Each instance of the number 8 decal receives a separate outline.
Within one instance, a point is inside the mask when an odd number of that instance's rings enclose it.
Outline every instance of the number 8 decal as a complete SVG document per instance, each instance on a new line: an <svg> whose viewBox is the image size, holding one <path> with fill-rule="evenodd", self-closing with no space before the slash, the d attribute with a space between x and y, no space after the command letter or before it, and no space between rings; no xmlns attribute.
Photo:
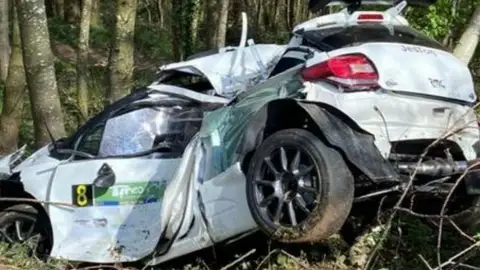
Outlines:
<svg viewBox="0 0 480 270"><path fill-rule="evenodd" d="M93 201L93 195L92 186L90 185L81 184L79 185L73 185L72 188L72 204L79 207L84 207L92 205Z"/></svg>
<svg viewBox="0 0 480 270"><path fill-rule="evenodd" d="M86 206L88 203L88 198L86 192L87 194L87 187L84 185L80 185L76 187L77 199L77 205L80 206Z"/></svg>

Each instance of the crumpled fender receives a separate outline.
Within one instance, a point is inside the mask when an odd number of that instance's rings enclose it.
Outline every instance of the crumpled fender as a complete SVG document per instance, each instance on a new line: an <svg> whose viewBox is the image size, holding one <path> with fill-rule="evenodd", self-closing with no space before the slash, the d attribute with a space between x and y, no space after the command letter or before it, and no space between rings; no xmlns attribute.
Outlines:
<svg viewBox="0 0 480 270"><path fill-rule="evenodd" d="M320 134L329 145L341 151L345 158L359 170L374 182L393 181L397 179L397 175L390 163L384 159L374 143L374 136L361 128L358 124L345 114L337 109L325 103L303 101L292 99L278 99L269 102L251 118L238 149L241 155L244 156L254 150L267 137L274 132L287 128L301 128L304 123L300 120L304 120L306 114L316 125Z"/></svg>
<svg viewBox="0 0 480 270"><path fill-rule="evenodd" d="M23 157L24 153L25 153L26 145L23 145L22 147L15 151L10 154L0 158L0 180L4 180L8 178L12 173L12 165L13 165L19 160Z"/></svg>

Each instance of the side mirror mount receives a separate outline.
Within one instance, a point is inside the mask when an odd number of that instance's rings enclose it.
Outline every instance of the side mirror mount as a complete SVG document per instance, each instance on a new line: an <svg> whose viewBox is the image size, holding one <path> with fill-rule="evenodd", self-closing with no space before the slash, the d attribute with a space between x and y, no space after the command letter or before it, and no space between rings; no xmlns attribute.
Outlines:
<svg viewBox="0 0 480 270"><path fill-rule="evenodd" d="M116 177L111 167L106 163L104 163L97 173L97 176L93 183L94 187L104 188L108 188L114 185L116 181Z"/></svg>

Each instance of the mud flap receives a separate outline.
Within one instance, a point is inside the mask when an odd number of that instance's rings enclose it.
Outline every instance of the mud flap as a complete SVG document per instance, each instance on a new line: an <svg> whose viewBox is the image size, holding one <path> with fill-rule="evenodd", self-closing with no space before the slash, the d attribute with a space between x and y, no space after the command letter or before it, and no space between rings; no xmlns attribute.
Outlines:
<svg viewBox="0 0 480 270"><path fill-rule="evenodd" d="M327 104L321 103L312 103L290 99L280 99L271 101L260 109L255 116L249 119L249 123L243 134L243 138L237 151L243 155L255 149L262 142L271 126L280 126L273 128L274 132L278 128L290 128L290 126L282 125L277 125L281 119L291 118L290 114L307 114L317 126L319 131L328 145L335 148L340 151L347 161L373 181L378 182L396 181L398 178L396 172L389 162L385 160L377 148L374 141L374 136L363 130L351 119L335 108Z"/></svg>
<svg viewBox="0 0 480 270"><path fill-rule="evenodd" d="M396 173L389 162L385 160L374 144L374 136L359 129L354 128L352 124L346 124L350 119L343 119L341 115L336 115L330 112L316 104L299 102L298 104L307 112L317 125L329 144L336 148L341 150L348 160L352 163L374 182L392 181L396 179Z"/></svg>

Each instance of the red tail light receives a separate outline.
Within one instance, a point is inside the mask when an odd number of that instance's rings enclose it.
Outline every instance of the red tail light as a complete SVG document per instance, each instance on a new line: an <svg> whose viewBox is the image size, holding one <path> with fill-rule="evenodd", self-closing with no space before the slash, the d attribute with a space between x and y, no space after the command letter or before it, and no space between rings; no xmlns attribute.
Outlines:
<svg viewBox="0 0 480 270"><path fill-rule="evenodd" d="M382 14L370 14L366 13L368 14L361 14L357 17L357 21L358 23L367 22L377 22L385 20Z"/></svg>
<svg viewBox="0 0 480 270"><path fill-rule="evenodd" d="M345 55L334 57L324 62L304 69L301 74L305 81L312 81L327 80L347 88L354 89L366 89L376 87L378 86L378 74L372 62L363 55L357 54L350 55Z"/></svg>

